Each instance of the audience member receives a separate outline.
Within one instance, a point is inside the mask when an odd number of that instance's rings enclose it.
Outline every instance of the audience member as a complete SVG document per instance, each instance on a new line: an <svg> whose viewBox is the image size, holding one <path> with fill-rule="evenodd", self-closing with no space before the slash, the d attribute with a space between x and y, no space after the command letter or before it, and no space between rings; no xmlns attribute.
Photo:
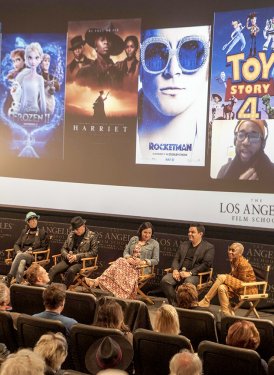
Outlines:
<svg viewBox="0 0 274 375"><path fill-rule="evenodd" d="M61 250L61 254L62 260L57 264L50 269L49 274L50 281L52 282L57 275L64 272L64 282L67 288L72 284L76 274L79 272L82 267L82 258L91 257L97 256L98 249L98 245L97 234L88 229L85 224L86 221L81 218L79 215L71 219L71 226L72 230L69 234ZM87 264L88 267L88 261Z"/></svg>
<svg viewBox="0 0 274 375"><path fill-rule="evenodd" d="M18 353L10 354L1 366L1 375L44 375L45 365L44 361L40 356L29 349L22 349L17 352Z"/></svg>
<svg viewBox="0 0 274 375"><path fill-rule="evenodd" d="M34 348L34 352L40 355L44 359L46 366L45 375L57 375L60 373L59 371L68 354L68 345L65 337L60 333L54 333L50 332L47 334L42 335L36 344Z"/></svg>
<svg viewBox="0 0 274 375"><path fill-rule="evenodd" d="M231 346L249 349L256 350L260 344L260 335L254 323L250 321L242 320L236 322L229 327L228 333L226 339L226 344ZM261 358L263 374L268 374L268 367L266 362Z"/></svg>
<svg viewBox="0 0 274 375"><path fill-rule="evenodd" d="M188 309L194 309L199 306L198 305L198 293L195 285L194 285L190 283L187 283L180 285L177 290L176 295L177 303L178 307Z"/></svg>
<svg viewBox="0 0 274 375"><path fill-rule="evenodd" d="M102 327L119 329L123 333L125 338L133 345L133 336L128 327L124 322L124 314L121 306L118 302L110 300L105 302L104 304L99 307L95 325Z"/></svg>
<svg viewBox="0 0 274 375"><path fill-rule="evenodd" d="M178 315L176 309L171 305L163 303L162 306L157 309L154 324L154 330L157 332L169 334L173 335L177 335L180 334L180 327Z"/></svg>
<svg viewBox="0 0 274 375"><path fill-rule="evenodd" d="M214 296L218 293L219 303L220 301L221 310L224 315L235 315L231 307L230 302L230 298L235 297L238 295L243 293L242 282L250 282L257 281L252 267L247 259L243 257L244 246L240 243L234 243L229 246L228 251L228 257L230 262L231 268L230 274L219 274L215 282L210 289L203 299L199 303L199 307L209 307L211 301ZM258 293L257 287L252 286L247 288L247 294L254 294Z"/></svg>
<svg viewBox="0 0 274 375"><path fill-rule="evenodd" d="M101 370L109 369L113 369L126 370L130 366L133 359L133 348L131 344L123 336L117 335L113 335L109 336L106 336L98 340L90 346L86 353L85 358L85 365L88 370L92 375L96 375Z"/></svg>
<svg viewBox="0 0 274 375"><path fill-rule="evenodd" d="M172 272L165 275L161 281L161 287L170 304L175 304L176 297L175 288L182 283L190 283L197 285L199 281L199 276L197 275L201 272L208 271L212 267L214 256L214 246L210 243L204 240L203 238L205 231L204 225L198 224L190 224L188 232L188 241L181 242L172 263Z"/></svg>
<svg viewBox="0 0 274 375"><path fill-rule="evenodd" d="M4 283L0 283L0 311L4 311L12 309L11 308L9 305L10 303L10 291L8 287Z"/></svg>
<svg viewBox="0 0 274 375"><path fill-rule="evenodd" d="M77 323L77 321L71 318L61 315L65 305L66 292L63 290L62 285L55 284L53 285L49 285L43 292L43 302L46 310L40 313L32 315L36 317L55 320L62 322L66 328L68 333L73 325Z"/></svg>
<svg viewBox="0 0 274 375"><path fill-rule="evenodd" d="M33 263L28 269L26 272L26 279L29 285L34 286L42 287L46 287L50 280L49 281L49 276L45 268L36 263Z"/></svg>
<svg viewBox="0 0 274 375"><path fill-rule="evenodd" d="M200 359L196 353L192 353L186 350L183 350L182 352L175 354L172 358L170 362L170 375L202 375L202 363Z"/></svg>
<svg viewBox="0 0 274 375"><path fill-rule="evenodd" d="M47 250L49 245L49 237L44 229L38 227L38 219L41 217L34 212L28 212L25 219L26 226L21 233L20 236L14 245L14 250L16 255L12 263L11 268L6 278L6 283L9 288L13 277L16 277L16 282L21 283L23 276L26 263L29 266L34 260L33 251L43 250Z"/></svg>

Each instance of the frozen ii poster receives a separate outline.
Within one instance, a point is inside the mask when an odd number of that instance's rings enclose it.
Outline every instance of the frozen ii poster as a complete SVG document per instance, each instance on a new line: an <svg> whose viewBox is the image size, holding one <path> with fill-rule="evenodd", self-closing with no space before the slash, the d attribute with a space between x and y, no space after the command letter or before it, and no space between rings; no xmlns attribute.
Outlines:
<svg viewBox="0 0 274 375"><path fill-rule="evenodd" d="M63 159L64 101L66 34L4 34L2 40L2 52L0 84L0 125L1 149L12 157L25 158L48 158Z"/></svg>

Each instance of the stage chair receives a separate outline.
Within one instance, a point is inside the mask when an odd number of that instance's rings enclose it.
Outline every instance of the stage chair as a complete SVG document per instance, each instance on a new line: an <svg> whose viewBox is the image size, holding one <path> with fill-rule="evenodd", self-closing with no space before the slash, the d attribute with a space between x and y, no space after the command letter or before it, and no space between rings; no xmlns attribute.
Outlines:
<svg viewBox="0 0 274 375"><path fill-rule="evenodd" d="M75 290L78 286L84 288L81 290L85 290L89 292L90 292L90 288L85 282L85 277L90 277L92 273L93 272L98 269L97 263L98 259L98 254L96 257L92 257L82 258L82 267L80 271L76 275L74 279L73 284L67 289L71 290ZM61 254L57 254L52 256L53 262L53 266L55 266L61 258ZM61 279L63 276L63 274L61 274Z"/></svg>
<svg viewBox="0 0 274 375"><path fill-rule="evenodd" d="M245 317L249 316L252 312L259 320L260 317L256 308L261 300L268 298L267 288L270 269L270 265L268 265L265 270L263 270L255 266L252 266L256 277L258 281L252 282L242 282L243 293L237 297L239 301L233 309L235 313L246 301L249 305L249 310L246 312ZM254 286L258 288L258 294L247 294L247 287Z"/></svg>
<svg viewBox="0 0 274 375"><path fill-rule="evenodd" d="M5 344L10 351L10 352L14 352L18 350L18 345L17 332L15 328L14 329L13 320L11 314L8 312L1 311L0 314L0 342Z"/></svg>
<svg viewBox="0 0 274 375"><path fill-rule="evenodd" d="M184 336L178 335L169 335L143 329L138 329L133 333L134 347L134 357L135 375L152 375L150 374L164 375L169 374L169 363L172 357L182 349L193 351L190 340Z"/></svg>
<svg viewBox="0 0 274 375"><path fill-rule="evenodd" d="M198 273L199 281L197 285L196 286L198 293L199 294L205 290L207 288L211 287L211 286L213 283L212 277L213 275L213 268L211 268L207 271ZM172 272L172 268L168 268L164 269L164 272L168 273Z"/></svg>
<svg viewBox="0 0 274 375"><path fill-rule="evenodd" d="M249 318L241 317L228 316L226 317L222 317L220 325L221 330L220 333L220 342L226 344L226 338L228 331L229 327L234 323L241 320L247 320L253 322L259 332L260 336L260 344L256 351L260 354L261 358L262 358L268 361L270 357L274 355L274 325L272 321L264 319Z"/></svg>
<svg viewBox="0 0 274 375"><path fill-rule="evenodd" d="M150 304L154 305L154 301L141 289L151 280L154 279L156 275L155 272L155 267L154 265L148 266L150 265L144 265L137 268L141 269L140 270L140 274L138 280L138 284L137 295L141 298L143 299ZM145 273L147 269L148 271L149 269L149 273Z"/></svg>
<svg viewBox="0 0 274 375"><path fill-rule="evenodd" d="M198 348L198 354L203 362L203 375L232 375L241 375L245 374L252 375L262 375L262 367L260 355L254 350L240 348L212 342L208 341L202 341Z"/></svg>
<svg viewBox="0 0 274 375"><path fill-rule="evenodd" d="M106 336L113 335L119 335L123 336L123 333L119 330L115 329L92 326L84 325L78 323L72 327L70 334L71 341L71 345L72 357L75 369L82 372L88 373L85 364L85 356L87 351L92 344L99 339Z"/></svg>
<svg viewBox="0 0 274 375"><path fill-rule="evenodd" d="M181 334L185 336L190 340L193 347L194 351L197 351L199 343L204 340L206 340L214 342L218 342L218 338L216 324L216 320L214 316L211 312L202 310L190 309L176 308L178 314L180 325Z"/></svg>
<svg viewBox="0 0 274 375"><path fill-rule="evenodd" d="M123 310L124 314L124 322L129 328L131 332L134 332L136 329L141 328L152 330L152 327L149 314L147 305L142 301L137 300L123 299L115 297L109 296L103 296L97 301L97 306L94 323L95 322L98 310L99 307L108 301L113 300L120 304Z"/></svg>

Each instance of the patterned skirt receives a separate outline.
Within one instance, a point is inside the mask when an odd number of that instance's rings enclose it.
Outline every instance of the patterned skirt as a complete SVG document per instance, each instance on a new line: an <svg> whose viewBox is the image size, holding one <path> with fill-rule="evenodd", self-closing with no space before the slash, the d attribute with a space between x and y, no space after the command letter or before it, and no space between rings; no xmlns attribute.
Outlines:
<svg viewBox="0 0 274 375"><path fill-rule="evenodd" d="M98 277L99 285L101 289L109 291L113 293L115 297L127 299L135 299L137 295L138 283L139 271L124 258L120 257L114 262L104 271L102 275Z"/></svg>

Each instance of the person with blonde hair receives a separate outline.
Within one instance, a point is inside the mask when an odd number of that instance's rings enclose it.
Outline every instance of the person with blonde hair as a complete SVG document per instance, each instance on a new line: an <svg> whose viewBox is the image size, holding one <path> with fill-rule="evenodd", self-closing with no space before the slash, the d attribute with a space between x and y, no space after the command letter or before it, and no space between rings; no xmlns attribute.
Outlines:
<svg viewBox="0 0 274 375"><path fill-rule="evenodd" d="M201 375L202 373L202 363L200 359L196 353L192 353L186 350L183 350L183 351L174 355L171 359L169 369L170 367L170 375Z"/></svg>
<svg viewBox="0 0 274 375"><path fill-rule="evenodd" d="M67 356L68 350L68 345L65 337L60 332L56 333L49 332L49 333L42 335L36 344L34 348L34 352L40 355L44 360L46 364L46 374L48 375L53 374L57 374L61 367Z"/></svg>
<svg viewBox="0 0 274 375"><path fill-rule="evenodd" d="M0 283L0 311L5 311L9 309L10 309L9 302L10 304L10 291L8 287L7 287L5 283Z"/></svg>
<svg viewBox="0 0 274 375"><path fill-rule="evenodd" d="M176 335L180 334L180 327L178 315L176 309L172 305L166 304L162 304L162 306L157 309L154 324L154 331L161 333L171 334L172 335Z"/></svg>
<svg viewBox="0 0 274 375"><path fill-rule="evenodd" d="M226 344L231 346L236 347L254 350L256 351L260 344L260 335L254 323L250 321L244 320L239 320L233 324L229 327L226 339ZM262 369L262 374L268 374L268 368L267 364L264 359L261 359Z"/></svg>
<svg viewBox="0 0 274 375"><path fill-rule="evenodd" d="M256 277L254 271L252 267L247 259L243 257L244 246L240 243L235 243L231 244L228 248L228 257L230 262L231 268L230 274L219 274L215 282L210 289L203 299L199 303L200 307L210 307L210 302L214 296L218 293L218 297L220 302L221 310L224 315L235 315L231 307L230 302L230 298L235 297L243 293L242 282L252 282L256 281ZM257 287L252 286L247 288L247 294L254 294L258 293Z"/></svg>
<svg viewBox="0 0 274 375"><path fill-rule="evenodd" d="M44 360L40 356L29 349L22 349L17 352L9 355L8 357L1 366L1 375L44 375L45 365Z"/></svg>
<svg viewBox="0 0 274 375"><path fill-rule="evenodd" d="M198 307L198 294L197 289L195 285L191 283L184 283L186 284L181 284L178 288L176 292L176 296L177 302L178 307L188 309L193 309L197 307Z"/></svg>

